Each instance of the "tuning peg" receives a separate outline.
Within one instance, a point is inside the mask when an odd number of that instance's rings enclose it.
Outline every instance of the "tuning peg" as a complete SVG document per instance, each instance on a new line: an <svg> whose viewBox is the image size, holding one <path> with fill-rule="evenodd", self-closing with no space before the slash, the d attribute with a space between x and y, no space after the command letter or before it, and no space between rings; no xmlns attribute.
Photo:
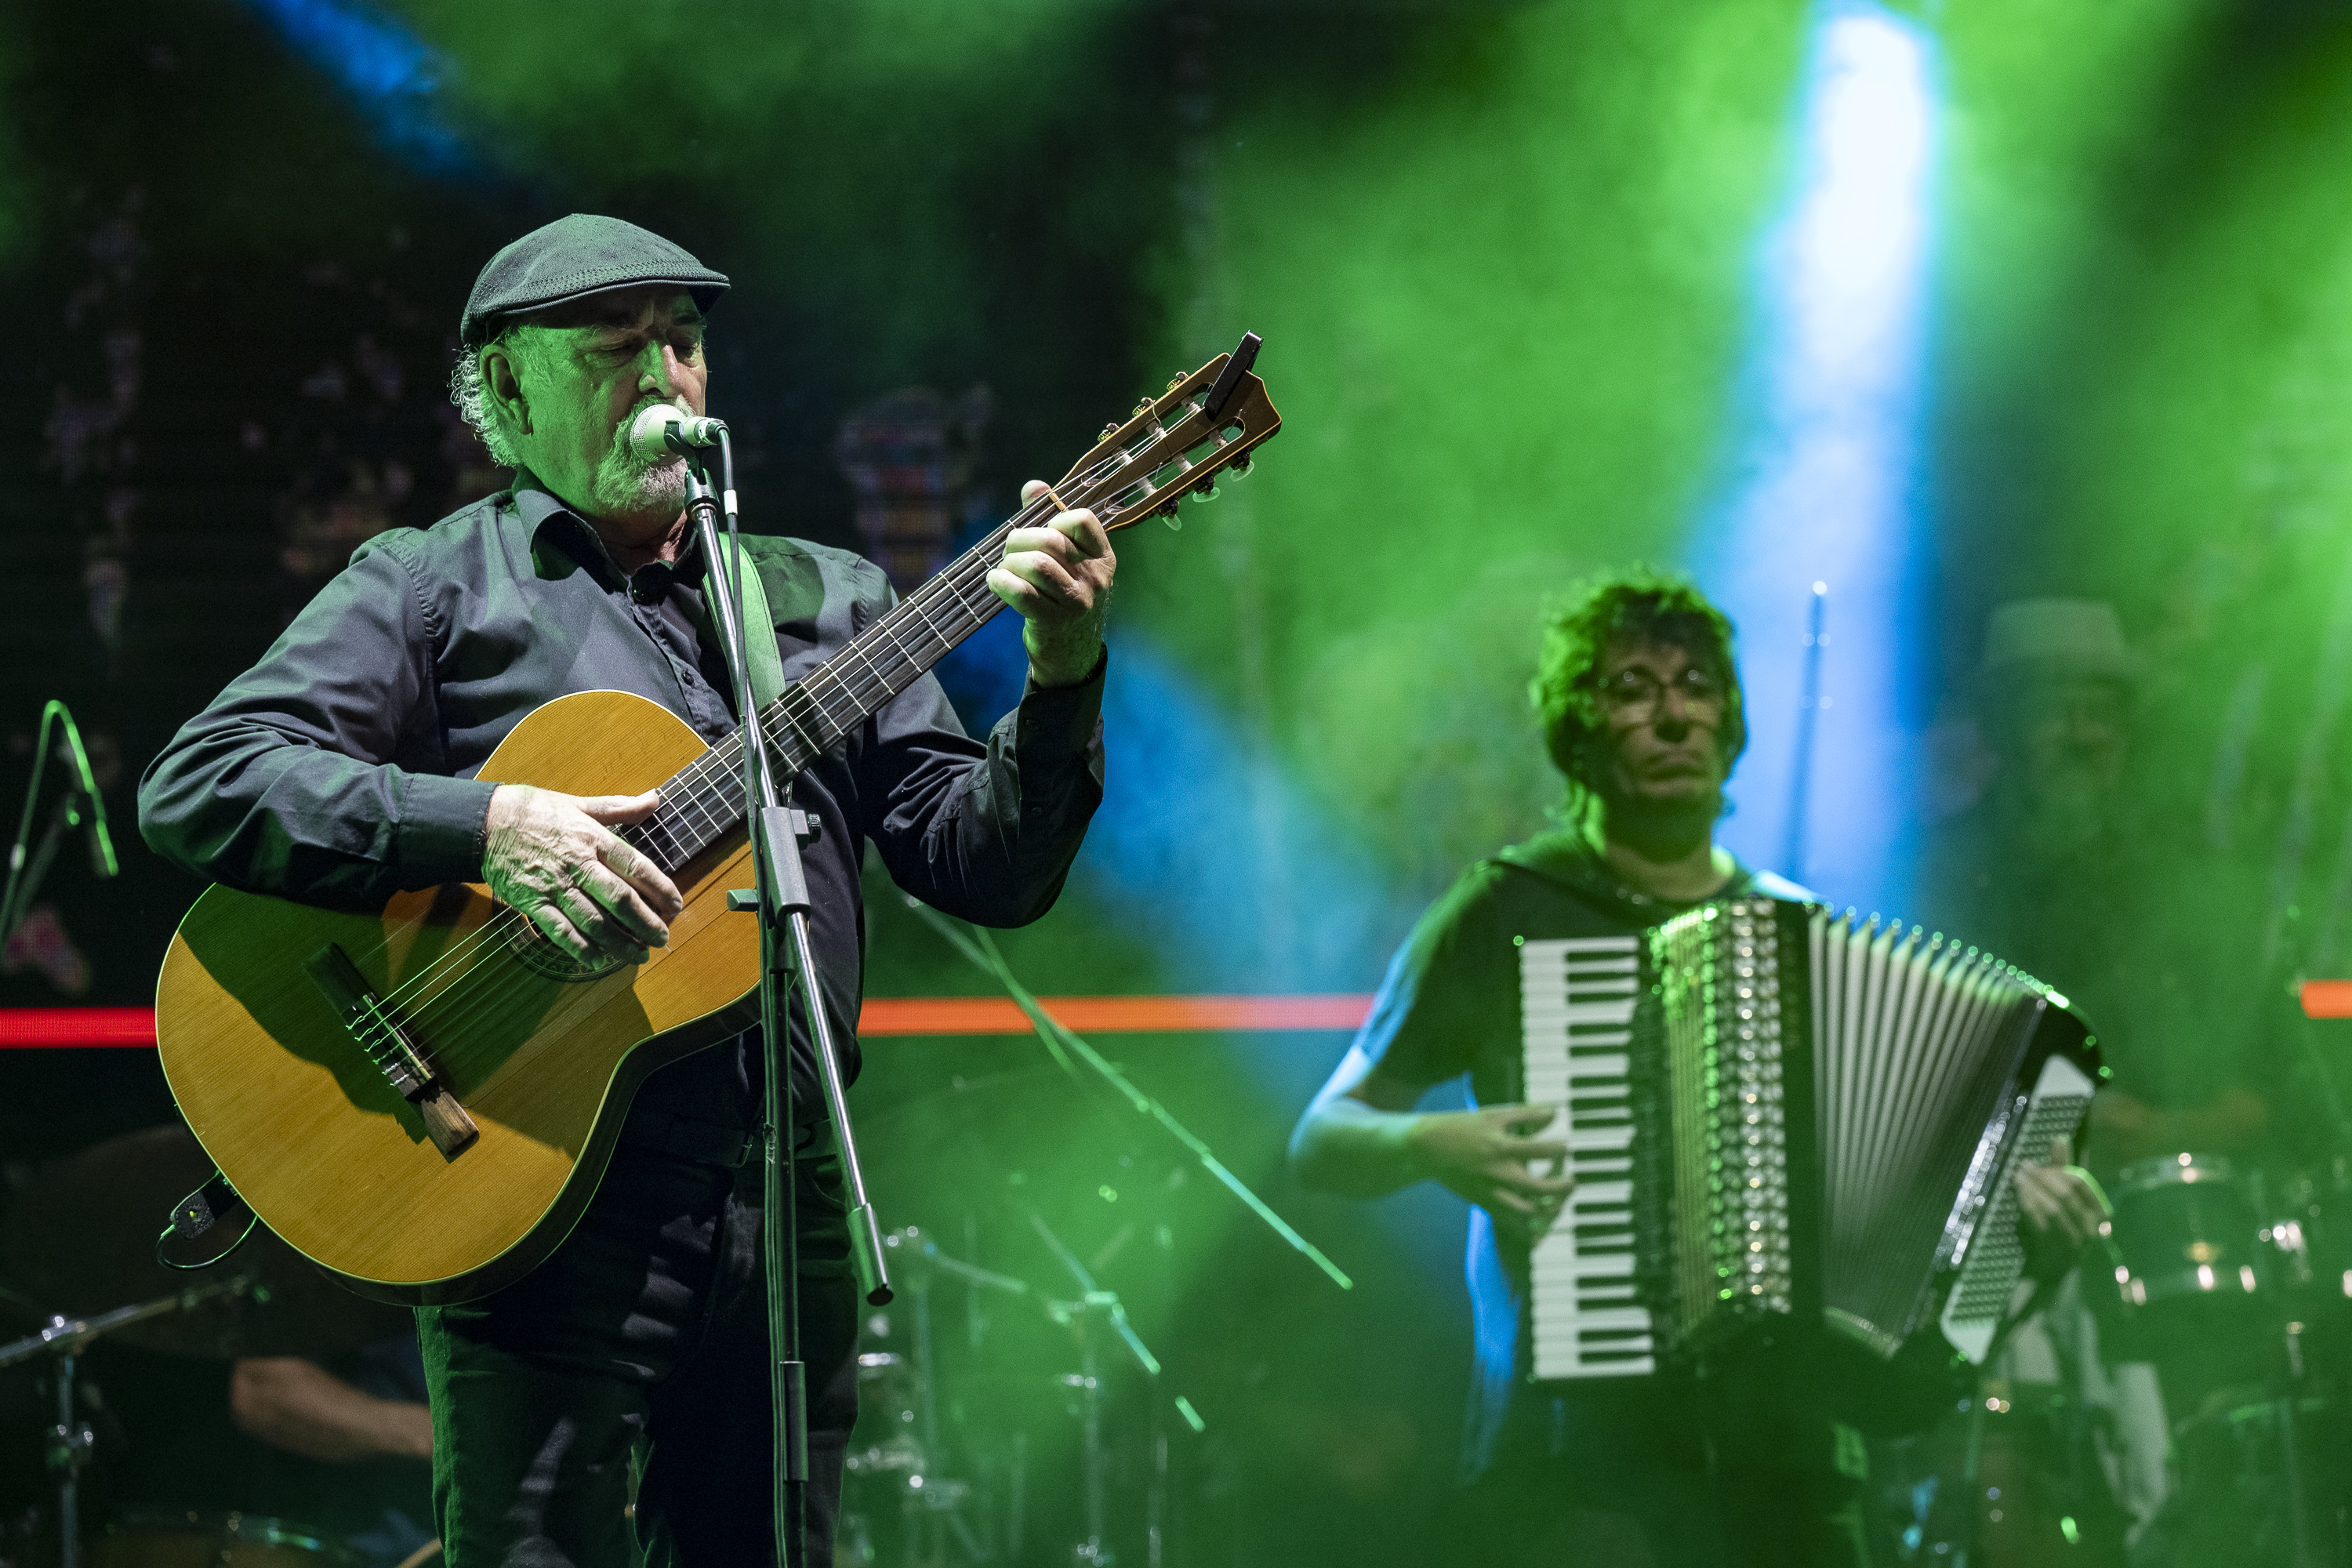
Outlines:
<svg viewBox="0 0 2352 1568"><path fill-rule="evenodd" d="M1253 470L1254 458L1245 455L1228 468L1225 472L1226 477L1236 479L1248 477Z"/></svg>
<svg viewBox="0 0 2352 1568"><path fill-rule="evenodd" d="M1190 499L1199 501L1206 501L1214 500L1220 492L1214 483L1208 483L1195 488L1188 492Z"/></svg>
<svg viewBox="0 0 2352 1568"><path fill-rule="evenodd" d="M1176 502L1171 501L1163 507L1158 509L1158 513L1171 531L1181 531L1182 522Z"/></svg>
<svg viewBox="0 0 2352 1568"><path fill-rule="evenodd" d="M1098 433L1097 441L1107 439L1114 434L1119 426L1118 422L1113 421L1106 424Z"/></svg>
<svg viewBox="0 0 2352 1568"><path fill-rule="evenodd" d="M1172 392L1181 385L1185 378L1184 374L1181 373L1171 377L1167 384L1167 390Z"/></svg>
<svg viewBox="0 0 2352 1568"><path fill-rule="evenodd" d="M1133 415L1140 415L1149 411L1152 408L1155 400L1151 397L1147 395L1139 399L1138 404L1133 411Z"/></svg>

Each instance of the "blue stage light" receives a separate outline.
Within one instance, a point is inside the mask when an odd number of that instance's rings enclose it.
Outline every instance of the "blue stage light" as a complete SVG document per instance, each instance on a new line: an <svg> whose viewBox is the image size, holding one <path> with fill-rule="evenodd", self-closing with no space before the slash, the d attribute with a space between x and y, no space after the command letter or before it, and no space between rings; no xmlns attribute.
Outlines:
<svg viewBox="0 0 2352 1568"><path fill-rule="evenodd" d="M396 21L363 6L337 0L247 0L251 7L304 57L335 80L374 125L386 148L412 164L434 173L461 172L468 163L460 142L436 117L436 96L447 66L440 55Z"/></svg>
<svg viewBox="0 0 2352 1568"><path fill-rule="evenodd" d="M1835 0L1822 6L1803 98L1799 180L1791 208L1764 242L1757 346L1742 385L1733 492L1697 531L1689 557L1696 574L1738 624L1752 744L1730 791L1737 806L1721 837L1742 858L1770 866L1791 841L1808 844L1807 864L1788 868L1838 903L1894 910L1906 908L1921 730L1934 647L1923 605L1929 532L1923 457L1935 143L1935 43L1923 28L1878 6ZM1827 584L1828 616L1804 827L1791 835L1807 630L1816 581Z"/></svg>

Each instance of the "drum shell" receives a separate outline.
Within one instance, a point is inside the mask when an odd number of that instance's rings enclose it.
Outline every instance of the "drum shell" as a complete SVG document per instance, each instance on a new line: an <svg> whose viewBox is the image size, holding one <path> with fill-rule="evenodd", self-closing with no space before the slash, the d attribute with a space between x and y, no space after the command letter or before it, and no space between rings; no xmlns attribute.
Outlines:
<svg viewBox="0 0 2352 1568"><path fill-rule="evenodd" d="M2281 1289L2277 1250L2266 1244L2258 1195L2225 1158L2181 1152L2137 1163L2122 1172L2115 1194L2116 1289L2126 1306L2156 1310L2176 1301L2271 1298Z"/></svg>
<svg viewBox="0 0 2352 1568"><path fill-rule="evenodd" d="M356 1568L361 1560L334 1542L297 1523L262 1516L232 1512L224 1514L131 1513L115 1521L107 1531L86 1541L81 1560L88 1568Z"/></svg>

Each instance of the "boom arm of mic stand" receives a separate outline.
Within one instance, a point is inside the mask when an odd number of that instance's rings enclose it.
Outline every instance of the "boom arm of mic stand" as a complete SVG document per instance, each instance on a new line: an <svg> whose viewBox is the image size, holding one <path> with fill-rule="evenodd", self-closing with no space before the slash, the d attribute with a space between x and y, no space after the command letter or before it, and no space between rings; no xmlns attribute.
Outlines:
<svg viewBox="0 0 2352 1568"><path fill-rule="evenodd" d="M1028 1017L1040 1037L1066 1063L1073 1056L1108 1083L1133 1110L1158 1124L1192 1154L1204 1170L1224 1186L1292 1248L1306 1257L1342 1289L1352 1289L1352 1280L1330 1258L1297 1231L1218 1160L1207 1145L1080 1037L1052 1017L1013 974L985 929L963 926L908 896L907 904L979 968L991 974Z"/></svg>

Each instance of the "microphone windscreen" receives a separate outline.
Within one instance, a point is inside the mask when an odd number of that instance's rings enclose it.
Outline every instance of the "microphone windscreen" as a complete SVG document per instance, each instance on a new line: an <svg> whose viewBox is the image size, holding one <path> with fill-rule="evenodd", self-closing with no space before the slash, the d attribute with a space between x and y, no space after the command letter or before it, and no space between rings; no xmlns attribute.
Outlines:
<svg viewBox="0 0 2352 1568"><path fill-rule="evenodd" d="M676 406L665 403L647 406L635 416L630 427L628 444L633 456L646 463L665 463L674 457L667 440L667 432L669 426L681 423L685 416Z"/></svg>

